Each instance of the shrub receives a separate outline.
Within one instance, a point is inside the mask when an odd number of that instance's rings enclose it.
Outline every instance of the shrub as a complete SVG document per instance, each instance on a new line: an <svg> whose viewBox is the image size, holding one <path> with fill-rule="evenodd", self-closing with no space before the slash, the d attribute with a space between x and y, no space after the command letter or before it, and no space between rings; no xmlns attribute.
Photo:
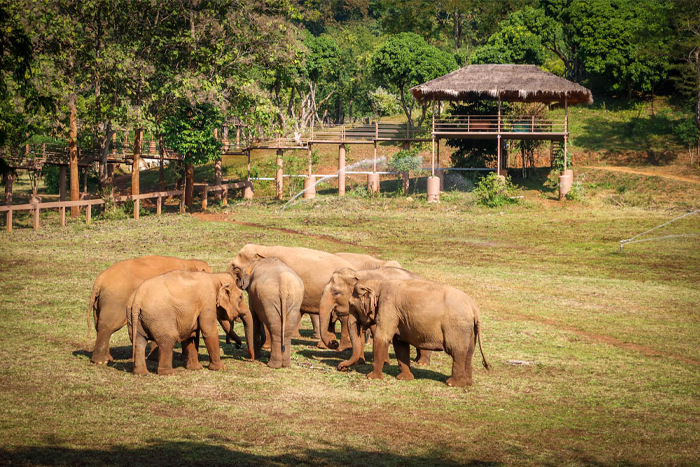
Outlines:
<svg viewBox="0 0 700 467"><path fill-rule="evenodd" d="M505 178L496 174L495 172L491 172L486 176L481 178L476 185L474 189L474 193L478 204L490 207L497 207L509 204L514 204L519 201L515 198L516 188L512 183L510 177Z"/></svg>

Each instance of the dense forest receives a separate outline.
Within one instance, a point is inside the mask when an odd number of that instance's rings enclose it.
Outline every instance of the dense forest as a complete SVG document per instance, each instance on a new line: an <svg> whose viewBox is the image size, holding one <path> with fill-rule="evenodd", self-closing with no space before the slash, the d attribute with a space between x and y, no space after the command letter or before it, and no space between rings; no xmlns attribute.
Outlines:
<svg viewBox="0 0 700 467"><path fill-rule="evenodd" d="M413 86L469 64L488 63L531 64L589 87L595 94L617 99L644 99L658 95L671 95L678 106L687 108L688 121L681 130L684 138L697 144L700 121L700 1L634 0L263 0L175 0L164 2L149 0L0 0L0 144L6 153L21 154L26 143L48 137L68 142L72 151L89 149L106 157L114 132L143 130L183 153L189 165L207 162L220 148L211 136L212 130L240 120L251 131L271 136L288 135L315 125L347 122L366 117L400 114L415 125L426 115L407 91Z"/></svg>

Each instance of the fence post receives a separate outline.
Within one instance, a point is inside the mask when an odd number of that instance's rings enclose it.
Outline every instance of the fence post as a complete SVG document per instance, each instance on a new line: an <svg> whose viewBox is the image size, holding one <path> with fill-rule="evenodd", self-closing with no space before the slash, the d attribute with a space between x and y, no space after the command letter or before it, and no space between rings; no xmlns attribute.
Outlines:
<svg viewBox="0 0 700 467"><path fill-rule="evenodd" d="M222 204L223 206L227 206L228 204L228 187L226 186L224 186L222 196Z"/></svg>
<svg viewBox="0 0 700 467"><path fill-rule="evenodd" d="M134 211L133 215L134 219L138 220L139 218L140 212L140 200L138 199L134 199Z"/></svg>
<svg viewBox="0 0 700 467"><path fill-rule="evenodd" d="M30 203L34 205L33 218L33 229L38 231L39 227L39 218L40 210L38 200L34 197Z"/></svg>
<svg viewBox="0 0 700 467"><path fill-rule="evenodd" d="M207 204L208 186L206 183L203 188L202 199L202 210L205 211L207 210L208 202Z"/></svg>
<svg viewBox="0 0 700 467"><path fill-rule="evenodd" d="M6 230L9 232L13 231L12 230L12 217L13 217L12 213L12 209L9 209L6 213Z"/></svg>
<svg viewBox="0 0 700 467"><path fill-rule="evenodd" d="M345 196L345 163L346 149L344 144L339 145L339 160L338 164L339 168L338 173L338 187L339 193L338 191L339 196Z"/></svg>
<svg viewBox="0 0 700 467"><path fill-rule="evenodd" d="M60 226L63 227L65 226L65 212L66 210L64 206L60 207L59 206L60 222Z"/></svg>
<svg viewBox="0 0 700 467"><path fill-rule="evenodd" d="M283 150L278 148L277 153L276 165L277 167L275 179L276 185L276 198L280 201L283 197Z"/></svg>
<svg viewBox="0 0 700 467"><path fill-rule="evenodd" d="M185 211L185 191L183 188L183 192L181 196L180 203L179 211L180 213L184 213Z"/></svg>
<svg viewBox="0 0 700 467"><path fill-rule="evenodd" d="M161 215L162 209L162 197L160 196L158 196L157 201L157 215Z"/></svg>
<svg viewBox="0 0 700 467"><path fill-rule="evenodd" d="M86 206L86 224L90 225L89 224L91 223L91 216L92 206L93 205L89 204L87 205ZM89 199L89 198L90 197L86 198Z"/></svg>

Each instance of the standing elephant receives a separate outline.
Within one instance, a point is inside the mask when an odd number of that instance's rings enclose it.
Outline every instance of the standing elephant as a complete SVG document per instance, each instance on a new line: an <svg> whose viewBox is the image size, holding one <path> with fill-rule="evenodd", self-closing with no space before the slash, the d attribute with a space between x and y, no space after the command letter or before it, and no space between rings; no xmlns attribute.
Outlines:
<svg viewBox="0 0 700 467"><path fill-rule="evenodd" d="M256 350L258 350L258 342L257 337L262 332L260 320L269 331L271 343L271 354L268 366L272 368L291 367L291 340L293 332L298 324L301 317L300 309L304 295L304 284L297 274L288 266L278 258L270 257L251 262L244 270L233 268L238 287L248 292L249 300L256 326Z"/></svg>
<svg viewBox="0 0 700 467"><path fill-rule="evenodd" d="M91 360L94 363L103 364L112 360L109 350L109 342L112 334L127 325L126 306L131 295L143 281L169 271L177 270L213 272L206 262L198 260L187 260L179 258L153 255L136 258L119 262L111 266L100 274L95 281L93 286L88 309L88 336L90 327L90 313L93 314L97 336Z"/></svg>
<svg viewBox="0 0 700 467"><path fill-rule="evenodd" d="M336 256L340 257L351 263L352 267L357 270L367 270L385 267L389 267L402 268L399 262L392 260L385 261L366 254L348 253L336 253Z"/></svg>
<svg viewBox="0 0 700 467"><path fill-rule="evenodd" d="M277 257L288 266L297 274L304 284L304 297L300 308L302 313L318 315L321 297L325 286L336 269L347 267L352 268L351 264L345 260L333 254L321 251L299 247L267 246L252 244L247 244L240 250L235 258L229 265L228 272L235 276L234 269L244 270L255 260L271 257ZM341 340L338 350L343 350L352 348L347 330L347 318L341 320ZM320 325L321 336L326 335L323 341L330 341L335 339L335 335Z"/></svg>
<svg viewBox="0 0 700 467"><path fill-rule="evenodd" d="M236 287L231 276L226 273L215 274L202 272L173 271L145 280L132 295L126 308L129 332L133 347L134 374L147 375L145 349L148 340L155 340L160 351L159 355L158 374L168 375L173 373L172 362L174 344L183 342L182 347L187 369L201 369L195 344L196 332L201 331L210 359L209 370L220 370L224 368L220 358L219 338L217 320L233 322L239 316L244 322L250 360L254 359L253 344L253 319L241 290Z"/></svg>
<svg viewBox="0 0 700 467"><path fill-rule="evenodd" d="M359 311L359 320L369 325L376 324L373 353L373 371L366 376L370 379L382 379L383 356L392 341L399 364L400 372L396 379L412 381L413 375L410 370L409 344L425 349L443 350L453 358L452 374L445 384L460 387L472 384L472 357L478 340L484 368L489 369L482 347L480 313L473 299L461 291L447 285L421 280L358 280L349 303Z"/></svg>
<svg viewBox="0 0 700 467"><path fill-rule="evenodd" d="M324 288L320 308L320 326L327 326L333 312L338 316L348 316L348 329L353 351L351 357L338 365L337 369L342 371L364 359L364 348L365 344L364 333L367 328L359 318L359 312L350 304L354 288L357 282L362 279L395 280L421 279L420 276L404 269L393 267L381 267L383 268L356 271L348 268L336 270ZM417 354L416 363L420 365L430 365L431 351L417 348ZM338 346L337 341L324 342L330 349ZM381 361L389 362L388 351Z"/></svg>

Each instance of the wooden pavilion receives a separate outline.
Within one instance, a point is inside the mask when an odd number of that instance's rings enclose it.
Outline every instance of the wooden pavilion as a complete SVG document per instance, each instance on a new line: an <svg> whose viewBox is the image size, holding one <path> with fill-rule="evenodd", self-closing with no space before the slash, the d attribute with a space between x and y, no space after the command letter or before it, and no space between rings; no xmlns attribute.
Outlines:
<svg viewBox="0 0 700 467"><path fill-rule="evenodd" d="M433 176L435 161L435 142L445 138L456 139L497 139L497 174L503 169L502 152L502 140L507 139L537 139L563 142L566 168L567 144L569 135L568 118L568 105L589 104L594 101L590 90L578 84L544 71L533 65L510 65L489 64L485 65L469 65L410 89L411 94L420 103L431 102L434 106L436 101L472 101L489 100L498 101L498 115L466 115L437 117L433 111L432 130L433 152ZM504 116L500 110L503 101L528 103L537 102L563 105L565 112L563 119L545 119L532 116Z"/></svg>

